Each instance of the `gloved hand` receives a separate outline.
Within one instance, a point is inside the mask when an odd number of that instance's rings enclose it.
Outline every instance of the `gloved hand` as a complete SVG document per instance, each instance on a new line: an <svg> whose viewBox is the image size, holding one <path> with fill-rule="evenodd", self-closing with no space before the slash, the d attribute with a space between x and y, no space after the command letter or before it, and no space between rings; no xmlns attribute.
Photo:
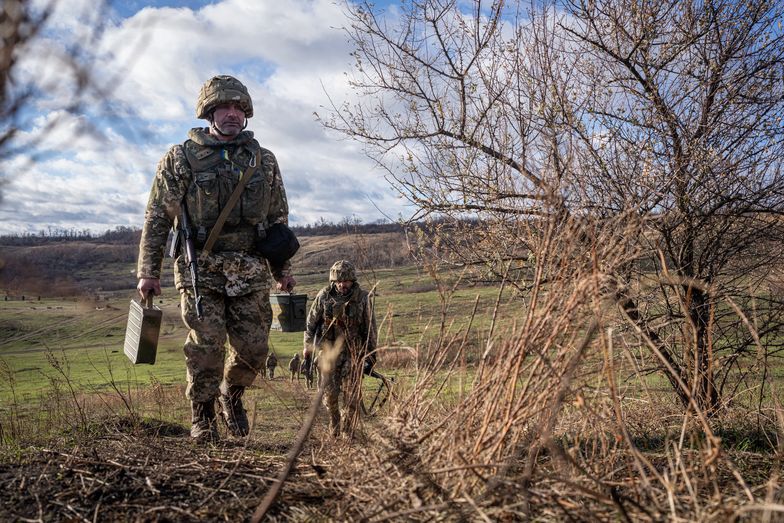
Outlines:
<svg viewBox="0 0 784 523"><path fill-rule="evenodd" d="M365 356L363 364L363 373L366 375L370 375L376 363L376 356L374 352Z"/></svg>

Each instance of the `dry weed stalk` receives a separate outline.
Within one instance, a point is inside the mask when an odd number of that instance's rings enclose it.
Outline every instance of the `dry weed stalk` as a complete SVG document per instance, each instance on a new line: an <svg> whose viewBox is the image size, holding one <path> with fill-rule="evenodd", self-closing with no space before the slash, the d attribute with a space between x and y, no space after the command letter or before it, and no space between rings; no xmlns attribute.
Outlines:
<svg viewBox="0 0 784 523"><path fill-rule="evenodd" d="M550 228L548 234L536 239L540 248L528 281L517 280L509 287L529 289L524 309L512 325L492 319L499 335L489 336L473 373L472 386L457 393L450 388L451 379L464 370L467 330L455 329L448 313L442 315L437 346L419 347L415 379L399 396L388 418L366 427L367 439L320 454L332 467L331 473L315 480L324 491L341 492L342 497L319 513L351 520L490 520L520 518L645 521L723 519L748 513L750 502L771 511L777 508L749 483L721 448L710 421L696 403L683 415L673 396L649 389L639 349L646 337L625 325L619 308L609 297L618 282L611 276L636 259L623 238L639 233L639 222L619 219L617 227L596 228L568 221ZM653 452L639 447L649 433L661 434L663 443ZM505 261L501 274L511 274L512 262Z"/></svg>

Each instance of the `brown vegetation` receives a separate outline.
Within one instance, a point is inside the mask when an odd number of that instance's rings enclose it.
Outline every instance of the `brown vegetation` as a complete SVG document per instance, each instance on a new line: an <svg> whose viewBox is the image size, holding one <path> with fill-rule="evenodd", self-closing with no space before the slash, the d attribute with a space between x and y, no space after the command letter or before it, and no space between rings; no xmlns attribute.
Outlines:
<svg viewBox="0 0 784 523"><path fill-rule="evenodd" d="M114 290L132 288L135 284L135 274L130 273L136 261L138 245L108 244L100 244L92 242L61 242L41 246L21 247L5 246L1 255L3 264L0 268L0 288L11 294L34 294L46 296L70 296L86 294L100 290ZM107 268L114 271L125 266L126 272L107 273Z"/></svg>
<svg viewBox="0 0 784 523"><path fill-rule="evenodd" d="M15 246L15 239L7 240L0 253L0 288L10 295L74 296L106 291L135 288L135 266L138 253L138 237L137 233L121 237L105 235L87 240L42 239L35 237L35 245ZM411 259L404 234L399 232L368 234L358 232L327 236L300 236L301 249L292 262L299 272L325 271L338 259L352 259L361 269L390 268L410 263ZM171 274L167 270L164 274L164 284L170 284Z"/></svg>
<svg viewBox="0 0 784 523"><path fill-rule="evenodd" d="M397 361L402 367L391 368L392 358L380 357L386 372L396 372L395 393L379 416L364 419L351 440L334 440L327 435L327 420L321 416L267 517L271 521L340 520L346 521L581 520L593 521L732 520L758 519L783 508L774 504L780 485L780 435L784 427L781 407L774 405L761 408L738 397L719 420L706 418L698 409L683 414L673 393L650 385L638 365L644 357L624 330L600 329L597 317L608 321L613 309L603 306L594 275L587 266L579 285L557 289L537 286L538 303L528 307L516 326L503 326L481 346L477 365L468 366L472 328L454 329L442 324L440 338L411 349L414 359ZM65 374L50 396L42 399L36 416L29 416L24 405L12 405L0 419L3 441L0 481L7 500L0 514L3 518L165 521L176 520L248 520L285 465L285 455L312 396L295 381L263 382L246 395L255 425L248 441L225 439L218 446L194 446L187 437L182 387L139 386L130 390L73 394Z"/></svg>
<svg viewBox="0 0 784 523"><path fill-rule="evenodd" d="M330 440L319 422L269 514L270 520L695 521L765 520L783 511L781 469L784 412L778 387L782 303L767 293L767 263L781 264L781 222L765 217L783 213L780 69L784 52L778 5L770 2L568 2L523 13L521 3L473 4L473 12L457 11L458 2L404 2L394 26L369 3L347 5L357 65L356 85L366 104L338 106L329 125L365 142L382 163L395 153L391 171L398 186L424 214L440 219L412 243L440 298L440 307L400 365L394 396L381 416L364 419L351 440ZM137 397L117 387L112 393L82 396L65 378L33 417L18 403L2 413L2 488L13 503L1 505L7 519L247 519L285 463L284 455L307 407L308 394L287 383L251 390L248 401L276 398L245 443L226 440L216 447L192 446L176 427L188 425L186 413L164 400L173 391L152 387ZM513 290L519 313L502 325L497 310L476 311L456 328L450 299L468 273L497 285L499 303L506 290ZM360 234L349 245L303 247L302 260L331 260L348 251L364 270L403 251L401 242L387 251ZM480 313L490 317L490 326L478 333L473 324Z"/></svg>
<svg viewBox="0 0 784 523"><path fill-rule="evenodd" d="M300 237L301 248L292 261L293 266L307 270L328 268L336 261L342 259L350 259L363 270L371 270L375 268L392 268L409 264L412 260L403 232L370 234L356 233L343 234L332 236L304 236Z"/></svg>
<svg viewBox="0 0 784 523"><path fill-rule="evenodd" d="M777 333L783 328L781 302L767 291L767 268L784 263L784 223L778 218L784 211L784 131L780 119L784 109L782 15L779 5L768 0L701 2L569 1L555 5L500 2L489 5L428 0L406 3L393 21L369 1L345 6L351 21L346 31L356 51L352 83L358 98L335 105L324 124L362 143L372 158L388 168L393 184L417 207L419 217L436 216L442 225L432 228L429 257L470 267L525 290L532 270L551 271L591 253L596 241L608 242L621 262L595 257L603 280L600 291L619 305L656 360L656 371L666 378L686 410L694 402L710 416L718 413L731 389L726 378L737 371L746 376L766 373L761 363L781 348ZM572 244L547 245L542 239L555 230L573 229ZM759 387L760 401L769 393L764 385ZM470 217L483 228L464 226ZM751 316L757 333L747 333ZM570 275L558 284L573 285ZM763 358L746 357L759 351Z"/></svg>

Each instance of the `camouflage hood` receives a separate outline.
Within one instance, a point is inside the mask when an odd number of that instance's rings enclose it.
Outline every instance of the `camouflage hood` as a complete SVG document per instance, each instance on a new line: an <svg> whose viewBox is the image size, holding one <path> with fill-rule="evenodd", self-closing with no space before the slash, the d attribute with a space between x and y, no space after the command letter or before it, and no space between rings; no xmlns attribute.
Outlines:
<svg viewBox="0 0 784 523"><path fill-rule="evenodd" d="M188 133L188 137L199 145L211 147L222 147L228 145L239 145L247 143L253 140L254 135L252 131L243 131L236 137L232 140L228 141L222 141L209 134L209 128L192 128Z"/></svg>

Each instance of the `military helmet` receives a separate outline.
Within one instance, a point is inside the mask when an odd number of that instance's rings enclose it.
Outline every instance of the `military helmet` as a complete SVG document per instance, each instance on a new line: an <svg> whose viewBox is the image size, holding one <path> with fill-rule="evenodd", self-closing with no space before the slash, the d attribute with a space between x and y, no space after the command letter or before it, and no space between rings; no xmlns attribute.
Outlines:
<svg viewBox="0 0 784 523"><path fill-rule="evenodd" d="M243 110L247 119L253 117L253 108L251 99L247 89L240 81L233 77L228 75L221 75L210 78L202 87L198 99L196 109L196 118L205 119L209 118L213 110L217 105L225 103L237 103Z"/></svg>
<svg viewBox="0 0 784 523"><path fill-rule="evenodd" d="M341 260L334 263L330 270L330 281L345 281L347 280L356 281L356 272L352 263L346 260Z"/></svg>

